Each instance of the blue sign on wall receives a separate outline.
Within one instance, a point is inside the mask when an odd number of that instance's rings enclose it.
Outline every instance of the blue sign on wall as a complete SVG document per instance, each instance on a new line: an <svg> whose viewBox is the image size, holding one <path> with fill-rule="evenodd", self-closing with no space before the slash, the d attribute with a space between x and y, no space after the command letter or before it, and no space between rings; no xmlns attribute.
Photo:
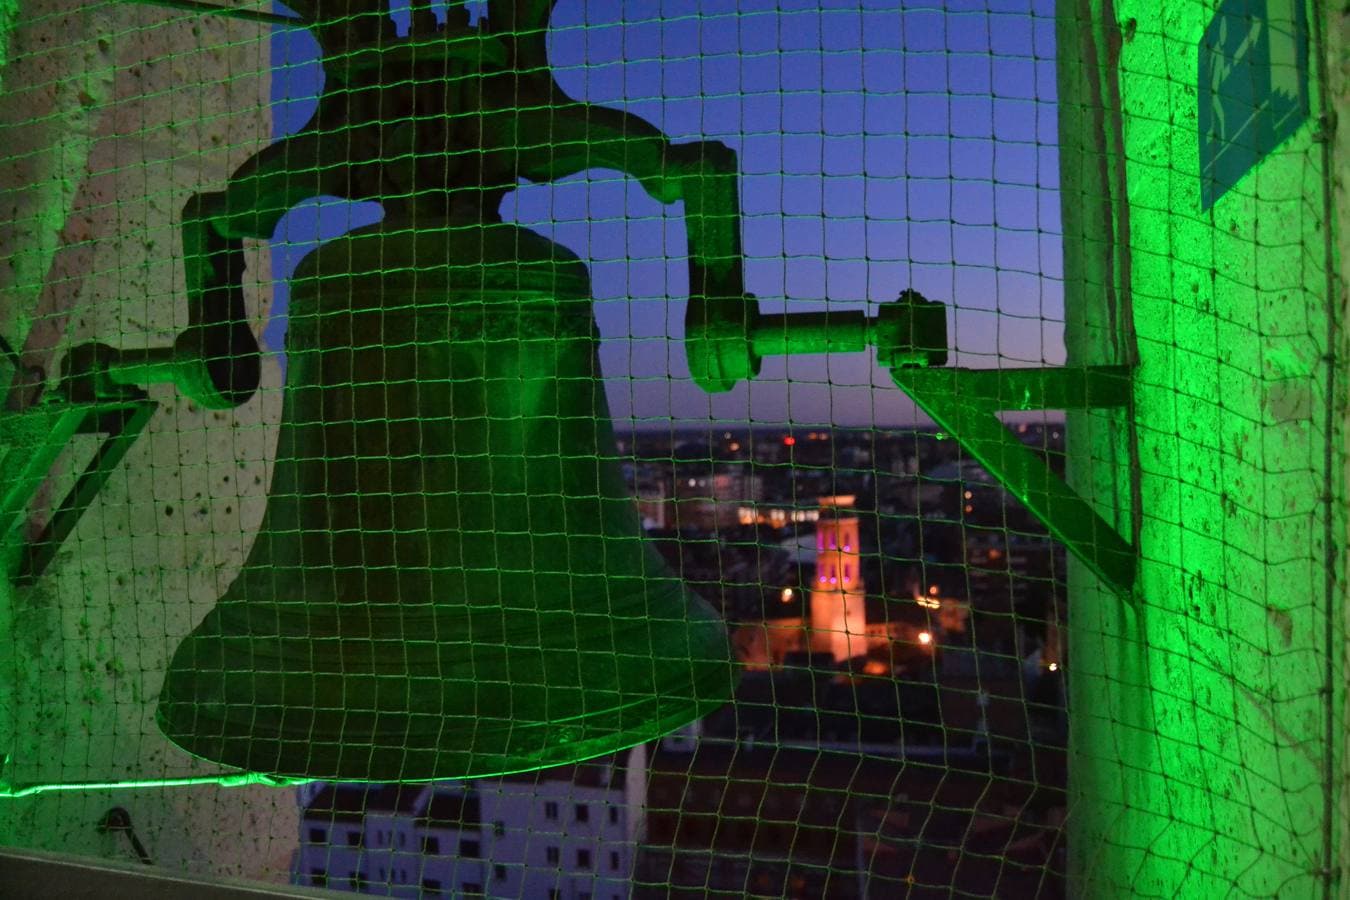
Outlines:
<svg viewBox="0 0 1350 900"><path fill-rule="evenodd" d="M1309 115L1307 23L1303 0L1223 0L1202 38L1199 49L1198 89L1202 211L1207 209L1305 121Z"/></svg>

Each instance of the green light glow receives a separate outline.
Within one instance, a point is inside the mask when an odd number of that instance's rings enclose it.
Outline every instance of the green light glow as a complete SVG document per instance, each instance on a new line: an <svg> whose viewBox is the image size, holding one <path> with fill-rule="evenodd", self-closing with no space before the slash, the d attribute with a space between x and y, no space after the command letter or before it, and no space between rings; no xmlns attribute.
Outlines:
<svg viewBox="0 0 1350 900"><path fill-rule="evenodd" d="M1084 259L1065 265L1081 294L1070 316L1069 350L1081 362L1129 358L1128 308L1137 338L1136 406L1139 578L1137 614L1078 574L1071 602L1071 877L1083 897L1318 896L1334 835L1334 788L1341 727L1328 734L1328 705L1340 710L1341 643L1340 600L1324 588L1338 557L1324 542L1329 515L1341 516L1325 460L1338 423L1327 420L1329 315L1324 267L1322 149L1306 125L1202 214L1197 125L1197 46L1215 11L1208 3L1144 4L1130 0L1114 9L1090 3L1090 19L1124 22L1119 64L1129 235L1128 270L1093 260L1104 245L1084 240ZM1072 419L1071 470L1080 489L1117 510L1128 529L1131 492L1128 431L1100 415ZM1066 214L1066 238L1103 229L1088 213ZM1120 318L1113 318L1104 285L1121 287ZM1070 173L1089 192L1100 195L1094 172ZM1069 108L1065 129L1092 127ZM1095 45L1108 60L1109 37ZM1078 34L1061 27L1065 44Z"/></svg>
<svg viewBox="0 0 1350 900"><path fill-rule="evenodd" d="M309 782L303 779L293 779L254 773L223 773L218 775L175 778L107 781L18 784L0 784L0 798L19 798L45 793L65 791L127 790L139 788L155 788L212 785L223 787L263 786L267 787L294 788Z"/></svg>
<svg viewBox="0 0 1350 900"><path fill-rule="evenodd" d="M13 28L14 21L18 8L17 0L0 0L0 66L4 65L9 56L9 50L10 34Z"/></svg>

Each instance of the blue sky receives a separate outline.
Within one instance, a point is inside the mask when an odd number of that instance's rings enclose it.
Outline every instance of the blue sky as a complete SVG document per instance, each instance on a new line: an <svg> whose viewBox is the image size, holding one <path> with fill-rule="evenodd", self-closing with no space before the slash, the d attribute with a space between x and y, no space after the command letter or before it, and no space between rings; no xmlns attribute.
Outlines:
<svg viewBox="0 0 1350 900"><path fill-rule="evenodd" d="M549 57L561 85L577 99L626 109L651 121L678 142L715 138L740 152L746 286L765 310L872 309L910 287L949 305L954 362L974 366L1058 364L1063 361L1061 264L1052 3L1040 0L910 6L876 0L609 0L563 0L555 8ZM689 381L680 340L687 283L681 204L663 208L616 171L592 170L553 185L524 185L503 204L503 215L553 238L590 262L607 390L614 418L654 424L730 421L769 424L904 425L915 421L913 408L868 354L766 359L760 378L727 394L708 396ZM303 31L279 29L274 42L276 131L288 134L307 119L320 83L313 41ZM283 279L315 241L379 219L379 209L330 201L294 211L278 230L275 275ZM281 348L286 290L280 285L267 345Z"/></svg>

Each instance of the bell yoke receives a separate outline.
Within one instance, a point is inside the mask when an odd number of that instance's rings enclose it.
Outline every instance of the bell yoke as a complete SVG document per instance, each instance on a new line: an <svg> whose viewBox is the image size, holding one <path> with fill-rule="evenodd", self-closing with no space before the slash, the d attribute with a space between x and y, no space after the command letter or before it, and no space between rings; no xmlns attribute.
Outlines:
<svg viewBox="0 0 1350 900"><path fill-rule="evenodd" d="M260 354L242 299L243 239L267 239L294 205L321 194L382 203L384 221L326 243L305 258L292 281L283 412L267 512L242 570L215 607L177 649L163 683L156 721L172 742L200 757L251 771L302 778L402 781L485 776L582 760L659 737L729 702L738 678L724 626L712 608L683 585L646 541L623 480L600 374L587 268L570 251L499 217L501 199L523 179L543 183L595 167L623 171L661 203L685 202L690 282L685 344L692 376L707 391L723 391L754 375L764 354L878 349L891 365L939 363L945 350L945 310L911 292L872 320L860 313L762 315L742 286L736 154L715 140L676 145L636 115L568 99L546 65L545 40L551 1L496 0L477 29L458 6L438 25L427 2L412 3L410 31L400 39L379 3L287 0L319 41L326 85L308 125L250 158L218 193L198 194L184 208L182 226L190 323L171 349L127 353L91 343L70 353L66 373L96 395L163 380L207 408L244 403L258 387Z"/></svg>

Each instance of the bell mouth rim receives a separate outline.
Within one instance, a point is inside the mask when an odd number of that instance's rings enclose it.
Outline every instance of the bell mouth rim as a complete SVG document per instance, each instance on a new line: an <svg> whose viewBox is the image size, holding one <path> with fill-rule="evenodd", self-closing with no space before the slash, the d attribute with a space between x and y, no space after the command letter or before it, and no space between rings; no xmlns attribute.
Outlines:
<svg viewBox="0 0 1350 900"><path fill-rule="evenodd" d="M389 742L354 743L358 747L379 746L387 756L468 759L469 765L434 767L434 771L409 772L410 767L343 764L342 759L361 756L337 737L325 744L324 755L334 757L337 764L315 771L319 766L287 764L286 756L300 756L313 763L311 730L301 729L289 735L284 727L266 735L249 734L227 739L221 735L229 717L211 717L204 722L200 706L189 706L192 729L174 729L163 703L158 706L154 721L163 735L178 748L200 761L284 780L287 785L302 781L327 781L381 783L414 783L514 775L586 761L664 737L677 729L714 712L730 702L740 675L740 666L730 663L719 667L722 678L709 675L691 682L692 687L708 687L670 714L629 728L620 727L578 739L540 740L533 750L450 748L426 745L415 748L409 734L390 738ZM532 733L575 729L584 732L588 720L614 719L624 712L661 704L661 695L649 694L632 701L559 721L507 722L490 733L508 736L520 729ZM282 762L273 766L252 766L229 746L256 753L264 746L278 750L267 755ZM222 726L203 735L203 724ZM723 690L710 689L721 683Z"/></svg>

